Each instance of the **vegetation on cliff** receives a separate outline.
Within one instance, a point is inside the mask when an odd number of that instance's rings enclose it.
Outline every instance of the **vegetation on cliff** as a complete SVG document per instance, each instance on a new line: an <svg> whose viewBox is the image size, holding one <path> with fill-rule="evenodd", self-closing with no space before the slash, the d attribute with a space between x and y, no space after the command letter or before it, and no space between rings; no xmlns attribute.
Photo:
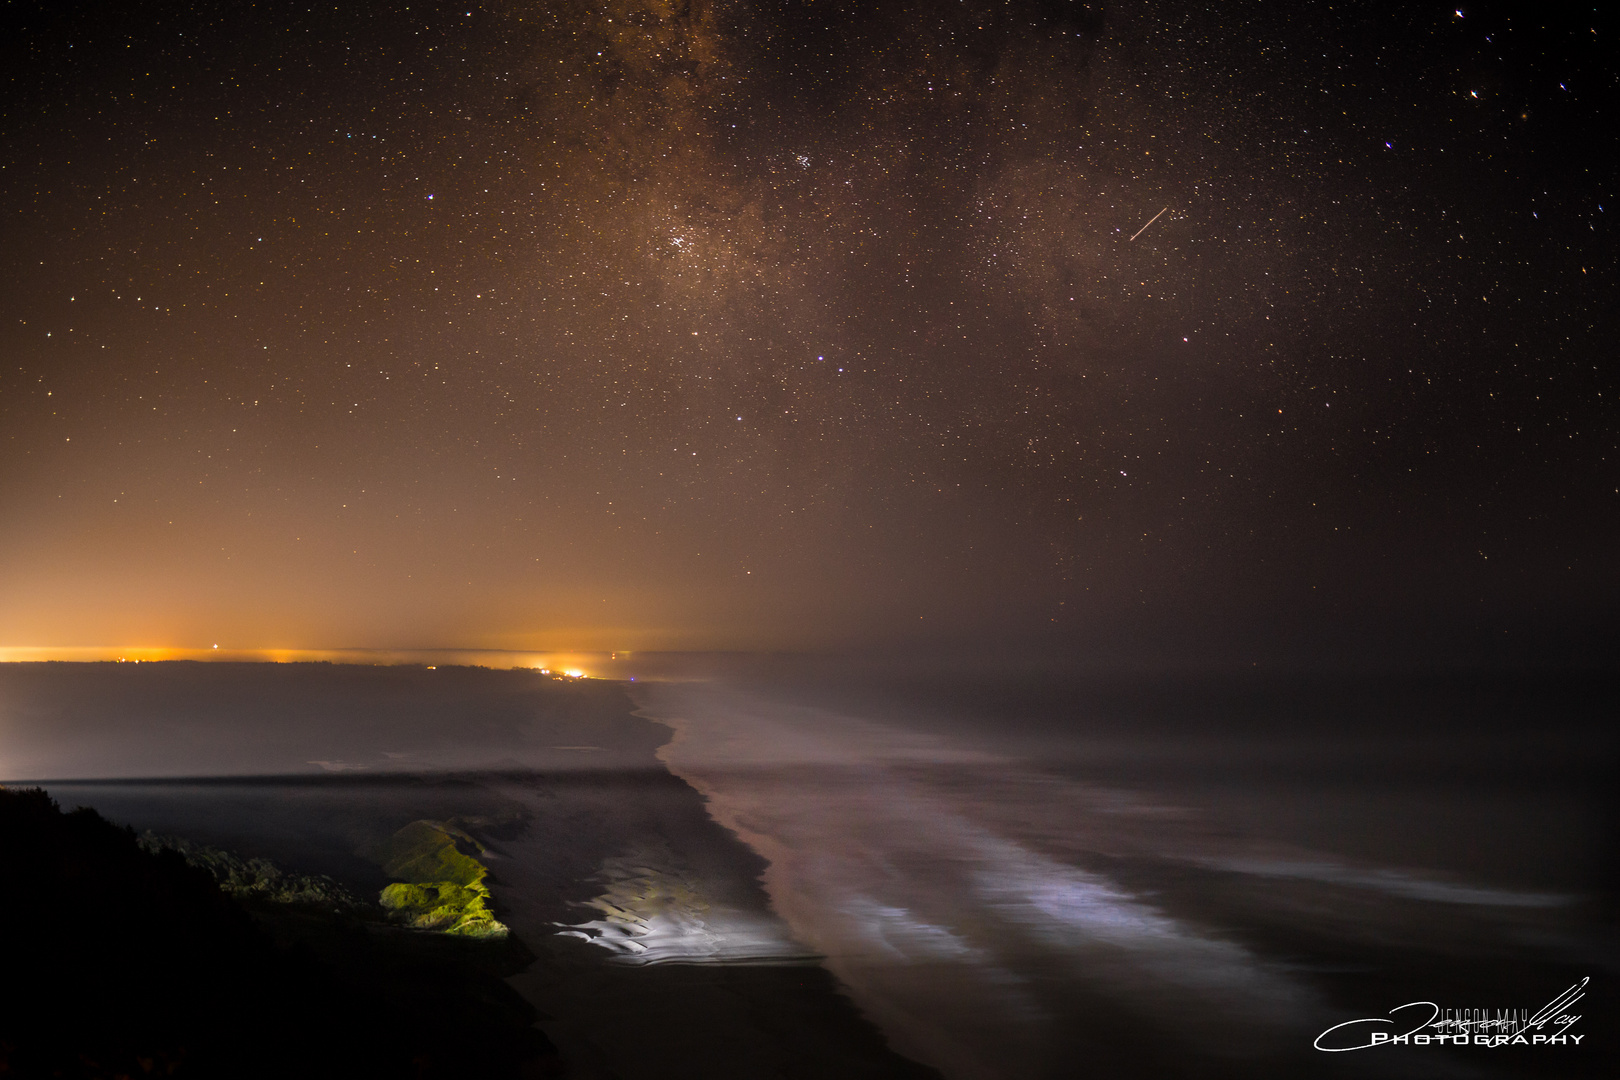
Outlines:
<svg viewBox="0 0 1620 1080"><path fill-rule="evenodd" d="M377 916L330 907L323 903L272 903L274 896L310 896L310 882L217 852L193 850L198 866L173 847L142 846L135 834L84 808L64 814L43 790L0 790L0 924L8 927L0 1025L0 1075L105 1078L156 1075L198 1077L489 1078L546 1075L556 1069L556 1051L534 1025L535 1011L501 979L527 956L512 939L493 951L483 942L396 928ZM237 883L241 901L221 889L219 872Z"/></svg>
<svg viewBox="0 0 1620 1080"><path fill-rule="evenodd" d="M454 822L420 820L403 827L384 844L378 858L388 876L402 879L382 889L378 904L362 900L328 876L287 872L265 858L244 859L234 853L179 837L147 832L139 838L140 847L150 852L174 851L190 865L209 873L222 892L259 910L264 905L290 905L365 918L385 919L414 929L436 931L473 939L499 941L509 937L509 929L495 918L490 906L487 868L478 860L485 850L480 842Z"/></svg>
<svg viewBox="0 0 1620 1080"><path fill-rule="evenodd" d="M168 850L176 852L190 865L209 872L221 891L241 901L261 901L269 903L303 905L327 911L364 914L371 906L328 876L284 872L272 862L263 858L244 859L230 852L193 842L183 837L155 834L149 830L138 839L142 849L155 853Z"/></svg>

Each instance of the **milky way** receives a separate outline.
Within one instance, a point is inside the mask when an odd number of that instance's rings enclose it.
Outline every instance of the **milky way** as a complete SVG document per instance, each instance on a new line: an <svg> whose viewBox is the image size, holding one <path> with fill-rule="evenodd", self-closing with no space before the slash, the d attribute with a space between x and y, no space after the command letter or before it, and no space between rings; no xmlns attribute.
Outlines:
<svg viewBox="0 0 1620 1080"><path fill-rule="evenodd" d="M1617 523L1612 369L1617 71L1611 24L1576 15L1404 6L610 2L596 4L140 5L11 11L5 36L0 319L0 645L462 646L529 648L780 647L910 641L1155 642L1247 656L1296 637L1500 637L1601 620L1615 585L1606 547Z"/></svg>

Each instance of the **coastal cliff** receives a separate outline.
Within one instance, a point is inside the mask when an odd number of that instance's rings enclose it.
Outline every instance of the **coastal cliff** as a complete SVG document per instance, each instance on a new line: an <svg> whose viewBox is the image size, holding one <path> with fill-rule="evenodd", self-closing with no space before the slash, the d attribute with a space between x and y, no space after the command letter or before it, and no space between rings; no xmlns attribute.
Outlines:
<svg viewBox="0 0 1620 1080"><path fill-rule="evenodd" d="M502 981L527 954L479 940L398 929L329 879L284 874L263 860L242 860L218 850L146 841L83 808L64 814L44 790L0 790L0 917L8 929L5 990L0 992L0 1074L86 1078L151 1075L252 1078L276 1076L487 1078L549 1075L560 1067L554 1048L534 1024L536 1012Z"/></svg>

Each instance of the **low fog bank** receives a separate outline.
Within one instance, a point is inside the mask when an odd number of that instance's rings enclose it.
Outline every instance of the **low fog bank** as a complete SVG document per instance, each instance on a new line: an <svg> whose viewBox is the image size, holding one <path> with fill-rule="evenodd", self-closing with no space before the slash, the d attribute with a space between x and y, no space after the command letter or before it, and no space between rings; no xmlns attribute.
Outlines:
<svg viewBox="0 0 1620 1080"><path fill-rule="evenodd" d="M1571 749L1587 764L1596 749L1614 750L1613 723L1620 700L1620 674L1598 671L1277 672L1258 668L1199 672L1097 672L1040 664L944 664L921 659L874 662L842 657L778 658L737 665L725 682L817 706L879 714L886 722L1041 751L1129 743L1144 751L1166 751L1207 742L1283 744L1315 743L1367 748L1441 739L1453 750L1513 744L1516 761L1539 746L1568 762Z"/></svg>
<svg viewBox="0 0 1620 1080"><path fill-rule="evenodd" d="M1601 786L1617 759L1620 674L1598 670L1275 671L1258 667L1196 671L1097 671L1088 663L992 654L925 651L799 654L639 653L599 657L588 679L559 678L534 670L450 666L215 662L0 664L0 780L374 773L488 769L588 770L648 767L668 731L630 717L629 683L713 683L828 715L848 715L949 743L959 753L1033 759L1067 769L1104 769L1114 776L1173 773L1402 778L1480 784Z"/></svg>
<svg viewBox="0 0 1620 1080"><path fill-rule="evenodd" d="M487 769L646 769L668 731L627 715L631 707L618 683L550 677L537 671L323 664L207 663L179 661L156 663L25 663L0 665L0 781L411 772Z"/></svg>
<svg viewBox="0 0 1620 1080"><path fill-rule="evenodd" d="M1107 769L1112 775L1190 773L1322 775L1519 784L1604 785L1620 753L1620 673L1600 667L1383 667L1323 669L1245 665L1104 668L1089 656L1058 657L989 647L982 650L847 651L791 654L619 654L603 673L638 675L641 683L704 681L825 713L857 716L901 730L949 739L958 749L1024 758L1075 769Z"/></svg>
<svg viewBox="0 0 1620 1080"><path fill-rule="evenodd" d="M806 717L800 725L827 728L827 717L855 717L886 732L886 746L922 738L959 760L975 755L1035 769L1066 782L1133 786L1197 805L1220 806L1234 827L1284 833L1302 843L1486 876L1493 880L1579 889L1612 908L1620 889L1620 804L1611 784L1620 756L1620 676L1604 671L1245 672L1105 673L1049 665L940 664L932 657L883 662L859 658L768 657L737 664L722 685Z"/></svg>

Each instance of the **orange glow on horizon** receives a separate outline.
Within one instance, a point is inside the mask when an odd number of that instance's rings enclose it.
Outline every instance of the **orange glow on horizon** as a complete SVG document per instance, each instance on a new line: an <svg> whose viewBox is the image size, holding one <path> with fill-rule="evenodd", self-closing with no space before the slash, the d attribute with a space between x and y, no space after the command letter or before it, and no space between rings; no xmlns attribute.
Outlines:
<svg viewBox="0 0 1620 1080"><path fill-rule="evenodd" d="M620 678L617 669L627 666L631 652L537 652L479 649L311 649L289 648L234 649L218 647L192 648L154 646L0 646L0 663L57 662L145 662L176 661L274 663L325 663L385 666L394 665L422 665L432 670L440 666L474 666L498 669L526 669L557 676Z"/></svg>

